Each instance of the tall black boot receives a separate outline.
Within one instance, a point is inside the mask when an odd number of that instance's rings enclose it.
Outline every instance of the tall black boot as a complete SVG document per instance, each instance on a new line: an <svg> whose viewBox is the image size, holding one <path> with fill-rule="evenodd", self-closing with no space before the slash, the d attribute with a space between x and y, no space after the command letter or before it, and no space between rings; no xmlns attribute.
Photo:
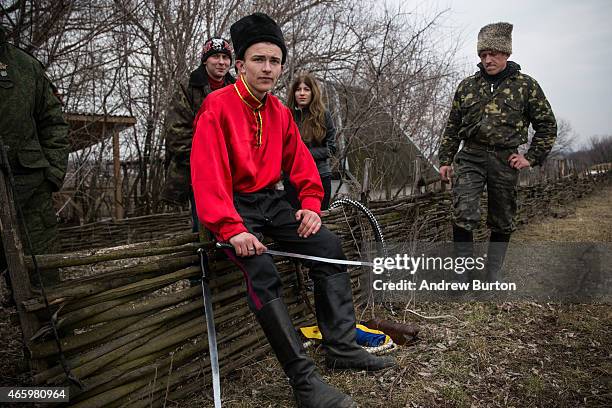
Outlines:
<svg viewBox="0 0 612 408"><path fill-rule="evenodd" d="M257 312L256 316L267 338L292 385L298 408L357 408L357 404L347 395L325 383L316 369L314 363L307 355L292 323L285 304L281 299L275 299L264 305L262 309Z"/></svg>
<svg viewBox="0 0 612 408"><path fill-rule="evenodd" d="M506 253L510 237L510 234L499 233L492 231L490 236L489 245L487 253L487 282L502 282L502 268Z"/></svg>
<svg viewBox="0 0 612 408"><path fill-rule="evenodd" d="M350 277L348 273L339 273L315 281L315 302L318 325L323 337L323 346L327 352L326 363L329 368L338 369L351 369L375 371L395 366L395 360L389 357L378 357L369 353L356 343L356 321L351 291Z"/></svg>
<svg viewBox="0 0 612 408"><path fill-rule="evenodd" d="M474 258L474 248L473 233L459 226L453 225L454 258ZM457 281L463 283L471 281L470 271L465 270L462 274L455 274Z"/></svg>

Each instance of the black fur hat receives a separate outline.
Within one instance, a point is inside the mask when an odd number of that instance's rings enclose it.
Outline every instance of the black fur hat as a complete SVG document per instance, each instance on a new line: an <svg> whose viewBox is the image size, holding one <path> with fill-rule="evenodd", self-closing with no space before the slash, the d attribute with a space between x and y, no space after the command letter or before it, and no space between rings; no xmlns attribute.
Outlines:
<svg viewBox="0 0 612 408"><path fill-rule="evenodd" d="M261 42L269 42L278 45L282 51L282 64L286 63L287 50L282 32L280 28L275 21L266 14L258 12L242 18L232 25L230 30L232 41L236 55L236 59L243 60L246 51L251 45Z"/></svg>

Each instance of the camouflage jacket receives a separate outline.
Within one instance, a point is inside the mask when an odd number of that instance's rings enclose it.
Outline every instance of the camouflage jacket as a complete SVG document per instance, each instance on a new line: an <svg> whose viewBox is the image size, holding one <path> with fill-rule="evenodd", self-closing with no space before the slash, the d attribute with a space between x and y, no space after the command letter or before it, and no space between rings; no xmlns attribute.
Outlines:
<svg viewBox="0 0 612 408"><path fill-rule="evenodd" d="M190 157L193 133L193 123L196 115L206 96L212 92L204 65L200 65L196 70L192 72L189 78L178 84L172 99L165 122L166 164L167 168L165 184L161 196L162 200L174 205L183 206L188 202L191 189L189 161ZM228 72L224 81L225 85L234 84L235 80Z"/></svg>
<svg viewBox="0 0 612 408"><path fill-rule="evenodd" d="M538 83L531 77L520 72L520 66L510 60L507 64L515 70L495 88L483 77L480 71L462 81L459 85L454 97L448 121L442 138L438 156L441 166L451 164L462 140L503 147L513 148L528 142L528 129L531 122L535 132L528 151L525 156L531 165L541 164L552 148L556 139L557 129L556 120L550 105Z"/></svg>
<svg viewBox="0 0 612 408"><path fill-rule="evenodd" d="M24 51L8 43L0 27L0 135L7 152L8 160L14 176L16 199L23 204L34 191L46 181L50 183L50 188L55 192L61 187L65 175L70 147L68 137L68 126L63 117L60 102L53 92L53 86L45 74L42 64Z"/></svg>

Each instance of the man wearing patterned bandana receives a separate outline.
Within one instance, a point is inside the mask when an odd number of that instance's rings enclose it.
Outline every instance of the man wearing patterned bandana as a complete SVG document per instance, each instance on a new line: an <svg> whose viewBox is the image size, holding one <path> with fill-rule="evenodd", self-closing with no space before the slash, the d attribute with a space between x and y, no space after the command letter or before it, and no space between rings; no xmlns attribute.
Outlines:
<svg viewBox="0 0 612 408"><path fill-rule="evenodd" d="M197 117L191 156L191 176L198 216L203 223L221 241L229 242L235 249L226 253L243 272L246 283L248 305L255 315L291 383L298 406L315 408L332 407L340 408L357 406L350 397L325 383L311 360L305 352L293 326L289 312L281 296L281 280L272 258L261 241L265 235L275 240L284 250L321 257L345 259L339 239L322 225L319 216L323 190L316 165L308 149L302 141L290 110L270 93L279 77L286 59L287 51L281 30L268 15L256 13L241 19L231 27L231 34L236 53L236 65L240 76L235 84L211 95L206 99ZM318 324L322 333L327 365L333 369L380 370L395 365L393 359L371 356L355 342L355 321L350 278L345 266L313 262L309 271L315 285L315 302ZM295 211L286 199L284 193L274 187L280 179L281 171L290 174L290 181L296 188L302 209Z"/></svg>
<svg viewBox="0 0 612 408"><path fill-rule="evenodd" d="M198 222L196 216L190 184L190 170L189 161L193 132L193 123L196 115L205 98L212 92L234 83L235 79L229 73L232 60L232 49L230 44L222 38L213 37L207 40L203 47L200 66L194 71L183 82L179 83L173 97L166 119L165 129L166 149L166 163L168 167L166 181L161 196L163 201L183 207L189 200L192 210L194 231L198 230Z"/></svg>
<svg viewBox="0 0 612 408"><path fill-rule="evenodd" d="M515 229L514 221L517 205L517 195L516 188L520 169L542 164L555 142L557 130L556 121L550 105L538 83L531 77L520 72L520 65L507 60L512 52L512 25L508 23L495 23L483 27L478 34L477 51L481 61L478 65L480 70L460 83L453 100L449 118L439 148L440 175L443 182L453 178L453 235L456 257L473 257L473 230L478 227L480 220L480 198L486 185L488 196L488 212L487 223L491 230L487 261L487 278L490 282L501 281L502 277L501 271L510 235ZM530 123L535 131L528 152L524 155L518 153L517 148L528 141L528 130ZM459 279L467 282L471 279L464 273ZM456 153L462 141L464 147Z"/></svg>

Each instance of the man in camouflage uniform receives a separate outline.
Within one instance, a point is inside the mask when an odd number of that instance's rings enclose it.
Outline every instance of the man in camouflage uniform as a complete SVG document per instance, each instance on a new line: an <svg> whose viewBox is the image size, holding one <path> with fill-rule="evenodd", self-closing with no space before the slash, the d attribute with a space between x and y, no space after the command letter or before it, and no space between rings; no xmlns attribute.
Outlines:
<svg viewBox="0 0 612 408"><path fill-rule="evenodd" d="M517 206L517 184L519 170L541 164L550 151L555 141L557 130L556 121L550 105L538 83L532 78L520 72L520 65L507 60L512 52L512 25L508 23L495 23L483 27L478 34L477 51L481 61L478 65L480 70L460 83L454 97L448 122L442 138L439 154L441 180L446 181L453 177L453 236L457 256L473 256L473 230L478 227L480 219L480 199L486 185L488 193L488 208L487 223L491 230L487 264L487 279L492 282L501 280L501 269L510 235L516 229L513 221ZM518 154L517 147L528 142L528 128L531 122L535 132L528 151L525 155ZM465 272L460 279L466 281L470 279ZM464 147L456 153L462 141Z"/></svg>
<svg viewBox="0 0 612 408"><path fill-rule="evenodd" d="M209 38L204 45L200 65L189 77L179 84L173 97L166 119L166 157L168 168L165 184L161 196L162 200L177 206L183 206L189 201L191 205L194 232L198 230L198 224L191 187L189 162L192 144L193 124L196 115L206 96L213 91L235 82L234 78L229 73L232 57L232 49L229 43L221 38Z"/></svg>
<svg viewBox="0 0 612 408"><path fill-rule="evenodd" d="M46 76L42 64L30 55L7 42L4 30L0 26L0 136L8 157L8 163L14 178L13 190L16 203L24 219L18 223L22 231L21 235L25 251L29 250L23 232L24 225L27 230L32 246L32 250L36 255L57 251L57 220L52 201L52 192L60 190L65 175L69 150L68 126L63 117L60 102L54 93L55 88ZM43 275L43 280L52 283L58 280L57 272ZM7 267L3 248L0 248L0 271Z"/></svg>

